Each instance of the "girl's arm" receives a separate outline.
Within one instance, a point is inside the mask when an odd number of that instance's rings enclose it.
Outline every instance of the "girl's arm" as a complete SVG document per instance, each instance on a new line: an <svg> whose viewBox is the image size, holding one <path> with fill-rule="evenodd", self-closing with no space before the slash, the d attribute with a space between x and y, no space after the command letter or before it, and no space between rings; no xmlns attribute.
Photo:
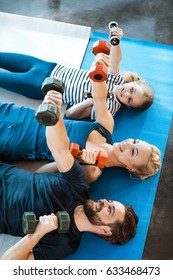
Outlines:
<svg viewBox="0 0 173 280"><path fill-rule="evenodd" d="M78 119L89 118L91 114L91 109L93 105L93 101L91 97L90 99L85 100L79 103L74 105L65 112L65 116L72 119Z"/></svg>
<svg viewBox="0 0 173 280"><path fill-rule="evenodd" d="M110 69L109 69L112 74L115 74L119 72L119 66L120 62L122 59L122 54L120 42L119 44L115 46L111 45L110 60ZM121 28L117 27L116 27L114 32L113 33L115 36L119 38L120 41L123 35L123 30ZM111 30L110 28L110 33L112 34Z"/></svg>
<svg viewBox="0 0 173 280"><path fill-rule="evenodd" d="M112 116L108 109L107 104L107 93L108 93L106 81L100 82L91 81L92 83L92 94L95 112L96 112L96 121L102 125L104 127L111 133L113 132L114 126L114 121ZM98 53L100 54L97 54L93 63L92 66L94 66L98 64L103 65L109 69L110 67L110 59L108 55L102 53Z"/></svg>

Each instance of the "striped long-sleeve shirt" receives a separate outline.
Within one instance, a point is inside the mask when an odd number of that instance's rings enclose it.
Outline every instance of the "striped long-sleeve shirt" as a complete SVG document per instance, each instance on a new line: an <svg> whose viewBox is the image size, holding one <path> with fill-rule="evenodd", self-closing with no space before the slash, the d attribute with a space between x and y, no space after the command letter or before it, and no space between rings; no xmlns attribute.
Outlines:
<svg viewBox="0 0 173 280"><path fill-rule="evenodd" d="M89 71L87 70L77 69L65 67L64 65L57 64L57 65L52 72L51 75L58 79L59 79L64 83L65 87L63 95L63 103L73 105L81 102L85 99L84 97L84 93L91 93L92 89L92 85L91 81L89 77ZM112 93L114 85L118 85L123 83L124 82L123 78L120 74L119 71L117 74L113 74L109 73L107 79L107 83L108 93ZM121 105L114 94L114 98L107 98L107 103L108 109L113 116L114 116L119 109L120 109ZM94 108L92 108L91 113L91 119L95 121L95 113Z"/></svg>

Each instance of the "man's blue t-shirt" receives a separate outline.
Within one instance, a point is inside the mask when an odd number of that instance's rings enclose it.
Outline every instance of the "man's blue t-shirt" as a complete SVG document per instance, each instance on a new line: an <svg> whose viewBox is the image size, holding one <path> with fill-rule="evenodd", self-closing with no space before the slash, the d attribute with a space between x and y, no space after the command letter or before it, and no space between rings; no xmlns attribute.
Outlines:
<svg viewBox="0 0 173 280"><path fill-rule="evenodd" d="M46 215L64 210L68 212L70 216L70 230L65 234L58 234L57 231L53 231L44 236L33 250L35 259L61 259L75 251L79 245L81 236L81 234L78 230L75 225L73 216L75 207L78 205L83 204L83 201L89 198L89 186L87 182L82 168L75 159L72 169L67 172L54 174L48 173L35 173L17 168L6 163L0 162L0 232L15 235L23 236L22 223L22 216L25 211L31 211L35 213L37 218L42 215Z"/></svg>

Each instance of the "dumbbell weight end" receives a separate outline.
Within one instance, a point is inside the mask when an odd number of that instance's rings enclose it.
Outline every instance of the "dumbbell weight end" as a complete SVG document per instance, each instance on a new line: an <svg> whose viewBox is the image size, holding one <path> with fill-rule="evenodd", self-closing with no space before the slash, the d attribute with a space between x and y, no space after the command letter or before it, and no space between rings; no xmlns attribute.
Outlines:
<svg viewBox="0 0 173 280"><path fill-rule="evenodd" d="M47 77L43 82L41 88L42 91L44 95L46 95L48 91L53 90L60 92L62 95L64 92L64 83L60 80L53 77Z"/></svg>
<svg viewBox="0 0 173 280"><path fill-rule="evenodd" d="M107 79L108 71L105 65L97 64L95 64L95 65L91 67L89 74L90 79L93 81L98 82L102 82L106 80Z"/></svg>
<svg viewBox="0 0 173 280"><path fill-rule="evenodd" d="M39 105L38 109L35 115L36 118L39 123L46 126L52 126L56 124L58 122L60 114L58 108L50 104L42 104L40 105Z"/></svg>

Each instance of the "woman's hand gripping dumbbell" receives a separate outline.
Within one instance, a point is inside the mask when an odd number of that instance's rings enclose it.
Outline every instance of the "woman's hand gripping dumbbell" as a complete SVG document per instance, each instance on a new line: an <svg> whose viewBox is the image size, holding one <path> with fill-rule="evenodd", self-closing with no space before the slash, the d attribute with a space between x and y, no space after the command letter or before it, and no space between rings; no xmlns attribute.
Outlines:
<svg viewBox="0 0 173 280"><path fill-rule="evenodd" d="M95 150L91 149L92 150L85 150L87 149L80 150L80 148L78 144L76 143L71 143L70 146L70 151L73 156L78 159L81 163L85 163L91 165L95 165L100 168L104 168L106 165L108 157L107 153L104 151L99 151L99 152Z"/></svg>
<svg viewBox="0 0 173 280"><path fill-rule="evenodd" d="M50 126L54 125L58 122L59 118L59 109L56 101L58 97L58 95L63 94L64 90L64 84L59 80L53 77L49 77L45 79L42 85L42 91L45 96L45 97L41 105L39 105L38 109L35 115L35 116L39 123L46 126Z"/></svg>

